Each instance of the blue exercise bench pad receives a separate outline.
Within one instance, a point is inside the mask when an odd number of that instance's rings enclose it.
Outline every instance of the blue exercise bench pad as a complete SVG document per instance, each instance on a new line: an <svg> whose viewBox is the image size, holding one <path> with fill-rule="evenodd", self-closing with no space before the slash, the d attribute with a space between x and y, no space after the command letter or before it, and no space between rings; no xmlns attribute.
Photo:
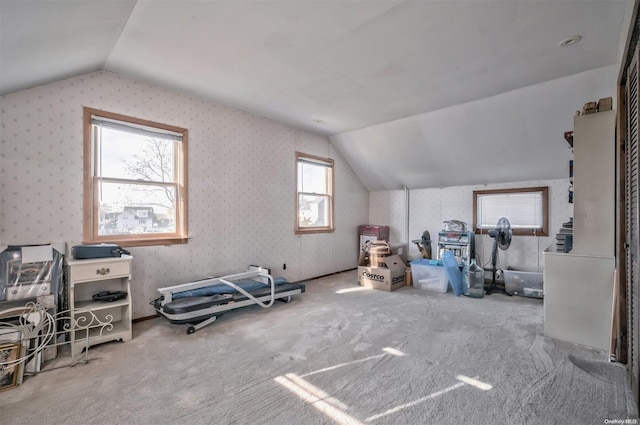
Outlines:
<svg viewBox="0 0 640 425"><path fill-rule="evenodd" d="M163 312L167 314L181 314L194 312L216 306L236 302L247 300L248 298L240 292L233 294L216 294L208 296L199 296L179 298L164 305ZM300 283L290 283L286 282L275 286L275 294L282 293L294 290L298 290L303 294L305 291L305 285ZM272 293L270 287L265 285L261 284L259 289L254 290L250 292L252 296L257 297L268 296ZM211 314L200 317L191 317L185 320L172 320L167 317L172 323L191 323L208 318ZM160 309L160 298L154 301L156 309Z"/></svg>
<svg viewBox="0 0 640 425"><path fill-rule="evenodd" d="M188 290L172 294L172 299L174 300L182 298L207 296L227 294L233 294L237 292L236 289L223 283L219 283L205 287L191 290ZM251 279L243 279L245 280L234 281L230 281L249 293L250 292L257 289L264 288L269 286ZM286 277L277 277L273 279L276 286L287 283Z"/></svg>

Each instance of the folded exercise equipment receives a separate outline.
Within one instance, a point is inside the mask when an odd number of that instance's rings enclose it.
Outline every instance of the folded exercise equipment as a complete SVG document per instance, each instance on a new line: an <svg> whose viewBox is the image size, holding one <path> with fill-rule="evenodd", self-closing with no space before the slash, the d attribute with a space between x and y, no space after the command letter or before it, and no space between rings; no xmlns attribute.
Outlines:
<svg viewBox="0 0 640 425"><path fill-rule="evenodd" d="M256 304L264 308L270 308L276 299L288 303L293 295L305 293L305 285L298 283L290 283L284 278L272 278L269 269L252 265L248 271L235 274L201 280L158 289L161 296L151 302L157 312L175 324L188 324L187 333L191 334L216 320L217 316L227 311Z"/></svg>

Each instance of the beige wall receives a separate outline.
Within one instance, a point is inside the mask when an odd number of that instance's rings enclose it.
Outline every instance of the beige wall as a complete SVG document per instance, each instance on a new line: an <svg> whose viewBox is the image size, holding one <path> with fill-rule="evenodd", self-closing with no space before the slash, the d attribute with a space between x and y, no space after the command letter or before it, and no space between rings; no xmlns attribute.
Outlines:
<svg viewBox="0 0 640 425"><path fill-rule="evenodd" d="M438 232L443 228L443 221L454 219L465 221L471 228L473 221L473 190L479 190L545 186L549 187L549 237L514 236L508 250L499 252L499 267L504 268L509 266L519 270L536 271L543 271L543 251L549 245L555 242L555 236L564 222L568 221L573 213L573 205L568 202L569 178L563 179L529 181L497 184L457 186L453 187L410 190L409 239L420 239L424 230L428 230L433 240L432 247L434 258L436 254L436 243ZM404 240L406 213L405 191L392 191L370 192L370 214L369 219L371 223L391 226L391 240ZM476 238L476 257L482 266L491 263L491 253L493 241L487 234ZM417 258L419 254L415 245L410 243L409 254L411 258Z"/></svg>
<svg viewBox="0 0 640 425"><path fill-rule="evenodd" d="M184 282L209 275L217 275L244 270L250 263L271 267L276 275L295 281L356 267L357 226L368 220L369 193L326 138L292 128L261 117L199 99L154 85L133 80L108 72L100 71L0 97L0 245L66 242L70 246L82 242L82 108L86 106L187 128L189 133L189 243L183 246L130 248L135 257L132 290L134 317L142 317L155 313L148 302L157 296L156 288ZM335 158L336 187L336 232L331 234L295 236L293 232L295 178L294 151Z"/></svg>

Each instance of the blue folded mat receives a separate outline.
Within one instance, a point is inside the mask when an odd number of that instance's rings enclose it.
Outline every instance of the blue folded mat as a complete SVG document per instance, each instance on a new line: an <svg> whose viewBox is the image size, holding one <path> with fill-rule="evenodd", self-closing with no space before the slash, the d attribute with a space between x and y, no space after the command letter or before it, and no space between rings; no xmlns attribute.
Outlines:
<svg viewBox="0 0 640 425"><path fill-rule="evenodd" d="M446 251L442 256L443 261L445 268L446 273L450 283L455 295L459 296L463 294L464 290L462 278L462 273L460 269L454 256L452 251Z"/></svg>
<svg viewBox="0 0 640 425"><path fill-rule="evenodd" d="M188 290L172 294L172 299L175 299L191 297L208 296L219 294L233 294L237 292L236 289L223 283L221 283L191 290ZM253 280L230 281L249 293L250 291L267 287L269 286ZM273 284L278 285L288 283L285 277L276 277Z"/></svg>

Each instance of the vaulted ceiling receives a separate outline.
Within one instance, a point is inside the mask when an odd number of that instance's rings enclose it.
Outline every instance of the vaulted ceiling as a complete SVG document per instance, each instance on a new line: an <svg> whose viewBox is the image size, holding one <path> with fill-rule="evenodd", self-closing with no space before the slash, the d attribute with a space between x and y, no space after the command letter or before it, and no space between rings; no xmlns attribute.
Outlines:
<svg viewBox="0 0 640 425"><path fill-rule="evenodd" d="M412 179L391 177L391 185L382 184L383 176L366 175L362 170L376 167L389 159L389 152L363 155L372 159L358 159L358 153L367 147L365 138L380 138L379 144L398 144L397 169L406 164L408 174L414 176L423 172L411 149L431 135L415 131L415 121L402 132L387 130L419 116L421 124L435 125L437 112L616 64L624 22L632 0L523 0L381 1L267 0L263 1L203 0L194 1L114 0L0 0L0 95L100 69L166 86L330 137L371 190L408 186L421 187L458 183L424 176ZM428 152L444 151L449 137L468 137L454 132L434 138ZM558 47L562 40L575 34L583 37L575 46ZM500 149L493 140L486 149Z"/></svg>

